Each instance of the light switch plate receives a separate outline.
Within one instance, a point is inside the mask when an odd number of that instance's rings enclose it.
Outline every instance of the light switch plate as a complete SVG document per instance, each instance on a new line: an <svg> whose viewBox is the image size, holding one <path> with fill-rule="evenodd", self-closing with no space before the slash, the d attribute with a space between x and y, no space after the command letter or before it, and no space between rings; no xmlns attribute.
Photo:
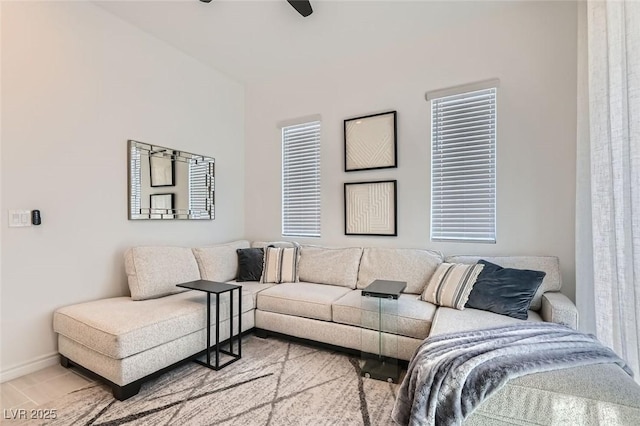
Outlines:
<svg viewBox="0 0 640 426"><path fill-rule="evenodd" d="M32 226L31 221L31 210L9 210L9 227L21 227Z"/></svg>

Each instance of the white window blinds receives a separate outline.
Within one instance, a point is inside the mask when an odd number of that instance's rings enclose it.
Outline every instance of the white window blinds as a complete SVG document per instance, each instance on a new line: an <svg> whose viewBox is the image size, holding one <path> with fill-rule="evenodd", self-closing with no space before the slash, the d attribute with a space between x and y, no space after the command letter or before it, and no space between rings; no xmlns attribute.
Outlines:
<svg viewBox="0 0 640 426"><path fill-rule="evenodd" d="M214 217L214 190L214 163L208 159L201 157L195 157L190 160L189 164L189 218Z"/></svg>
<svg viewBox="0 0 640 426"><path fill-rule="evenodd" d="M454 240L496 243L496 87L485 89L432 99L432 141L431 240Z"/></svg>
<svg viewBox="0 0 640 426"><path fill-rule="evenodd" d="M314 121L282 128L282 156L283 160L282 179L282 236L320 237L320 211L321 207L320 184L320 121Z"/></svg>
<svg viewBox="0 0 640 426"><path fill-rule="evenodd" d="M130 168L131 184L130 199L130 215L138 215L142 214L141 209L141 177L140 173L141 169L141 165L140 150L132 144L130 147Z"/></svg>

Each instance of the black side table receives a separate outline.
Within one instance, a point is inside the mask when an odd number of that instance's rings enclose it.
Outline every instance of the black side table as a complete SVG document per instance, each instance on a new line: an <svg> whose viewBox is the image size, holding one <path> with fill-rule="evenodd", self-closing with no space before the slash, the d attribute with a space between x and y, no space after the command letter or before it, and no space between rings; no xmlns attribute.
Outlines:
<svg viewBox="0 0 640 426"><path fill-rule="evenodd" d="M196 359L194 361L199 364L217 371L241 358L241 344L242 322L241 318L242 312L242 299L241 286L232 284L203 280L199 280L191 282L176 285L179 287L206 292L207 294L207 336L206 363ZM220 295L227 292L230 294L230 318L229 351L220 348ZM210 324L211 318L211 294L216 295L216 320L215 365L211 365L211 328ZM238 334L234 336L233 329L233 290L237 290L239 303L238 326ZM220 365L220 353L228 355L232 357L232 359ZM233 338L237 337L238 349L237 353L233 352Z"/></svg>

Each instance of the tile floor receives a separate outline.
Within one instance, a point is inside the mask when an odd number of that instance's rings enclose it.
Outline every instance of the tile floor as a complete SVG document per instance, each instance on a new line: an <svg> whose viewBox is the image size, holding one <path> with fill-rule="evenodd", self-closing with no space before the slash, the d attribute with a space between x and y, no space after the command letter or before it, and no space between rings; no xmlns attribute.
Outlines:
<svg viewBox="0 0 640 426"><path fill-rule="evenodd" d="M88 385L93 381L72 368L67 369L59 365L55 365L1 384L0 385L0 409L4 414L5 410L18 409L46 408L47 403L59 397Z"/></svg>

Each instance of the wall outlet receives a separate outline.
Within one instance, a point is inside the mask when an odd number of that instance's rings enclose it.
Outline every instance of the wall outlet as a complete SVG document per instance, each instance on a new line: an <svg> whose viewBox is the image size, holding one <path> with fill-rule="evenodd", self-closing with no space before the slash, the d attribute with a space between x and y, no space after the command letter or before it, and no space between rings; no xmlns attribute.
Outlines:
<svg viewBox="0 0 640 426"><path fill-rule="evenodd" d="M9 210L9 227L21 227L32 226L31 219L31 210Z"/></svg>

